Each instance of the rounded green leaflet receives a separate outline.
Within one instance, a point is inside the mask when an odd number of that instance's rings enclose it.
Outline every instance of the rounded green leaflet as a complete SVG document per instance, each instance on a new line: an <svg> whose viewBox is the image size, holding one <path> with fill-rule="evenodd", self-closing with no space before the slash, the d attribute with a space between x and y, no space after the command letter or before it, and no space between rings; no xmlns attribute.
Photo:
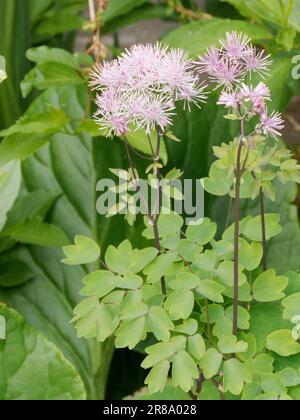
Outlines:
<svg viewBox="0 0 300 420"><path fill-rule="evenodd" d="M300 353L300 344L293 338L291 330L280 330L272 332L267 338L267 343L266 345L268 349L282 356L286 357L294 355Z"/></svg>
<svg viewBox="0 0 300 420"><path fill-rule="evenodd" d="M116 287L120 288L121 289L136 290L140 288L143 284L143 279L139 276L135 274L131 273L126 273L122 276L117 276L116 279Z"/></svg>
<svg viewBox="0 0 300 420"><path fill-rule="evenodd" d="M283 292L286 288L288 284L288 278L283 276L276 276L276 270L270 269L259 276L255 281L253 285L253 292L255 300L259 302L271 302L276 301L281 299L286 296Z"/></svg>
<svg viewBox="0 0 300 420"><path fill-rule="evenodd" d="M162 361L152 368L145 380L145 384L147 384L150 393L162 392L164 389L166 385L170 368L170 362L166 360L165 360L163 361Z"/></svg>
<svg viewBox="0 0 300 420"><path fill-rule="evenodd" d="M220 369L223 358L222 354L219 353L216 349L212 348L207 350L199 364L200 368L203 370L203 374L206 379L211 379L212 377L216 376Z"/></svg>
<svg viewBox="0 0 300 420"><path fill-rule="evenodd" d="M291 323L283 319L282 314L282 308L280 304L256 304L251 307L250 313L251 316L250 321L250 330L256 338L257 342L257 346L258 352L262 351L266 346L267 339L268 335L277 330L288 328L291 328Z"/></svg>
<svg viewBox="0 0 300 420"><path fill-rule="evenodd" d="M225 261L220 264L218 268L215 272L216 276L228 287L232 287L234 283L234 262L232 261ZM247 283L247 278L245 274L243 272L244 268L240 263L239 266L239 286L241 286Z"/></svg>
<svg viewBox="0 0 300 420"><path fill-rule="evenodd" d="M194 383L194 379L197 379L199 375L199 372L196 364L191 356L184 350L180 351L174 356L172 366L172 381L174 386L182 389L183 391L188 392L192 387Z"/></svg>
<svg viewBox="0 0 300 420"><path fill-rule="evenodd" d="M142 341L145 335L145 326L146 320L145 315L136 319L127 321L123 321L120 326L116 332L116 337L115 344L116 348L124 348L128 347L131 351L140 341Z"/></svg>
<svg viewBox="0 0 300 420"><path fill-rule="evenodd" d="M165 308L169 314L172 320L187 319L193 311L194 303L194 294L189 290L187 291L175 291L169 294L165 303Z"/></svg>
<svg viewBox="0 0 300 420"><path fill-rule="evenodd" d="M80 294L82 296L94 296L98 298L102 298L108 294L116 288L116 276L112 273L108 271L104 270L98 270L89 274L83 278L83 282L85 286L81 289Z"/></svg>
<svg viewBox="0 0 300 420"><path fill-rule="evenodd" d="M118 248L113 246L109 246L106 252L105 257L105 261L108 267L114 272L119 274L123 274L131 270L129 269L130 265L130 261L132 261L132 256L133 252L131 243L127 239L120 244Z"/></svg>
<svg viewBox="0 0 300 420"><path fill-rule="evenodd" d="M236 359L231 359L224 362L224 391L228 393L228 391L234 395L240 395L243 390L245 384L252 382L252 376L251 372L246 365L240 362Z"/></svg>
<svg viewBox="0 0 300 420"><path fill-rule="evenodd" d="M201 222L201 223L189 225L186 232L187 239L188 239L193 242L200 245L204 245L210 242L214 237L216 233L217 229L217 225L209 219L208 218L204 218Z"/></svg>
<svg viewBox="0 0 300 420"><path fill-rule="evenodd" d="M246 270L251 271L255 270L260 264L262 259L263 253L262 243L254 242L250 244L245 240L241 238L240 237L239 244L239 260Z"/></svg>
<svg viewBox="0 0 300 420"><path fill-rule="evenodd" d="M6 321L6 333L5 340L0 342L0 359L5 362L5 375L0 375L0 400L82 400L86 398L86 393L81 378L73 366L63 355L54 344L50 342L24 321L23 317L13 310L8 308L4 305L0 304L0 314Z"/></svg>
<svg viewBox="0 0 300 420"><path fill-rule="evenodd" d="M72 245L64 247L63 250L66 258L61 261L67 265L79 265L92 263L97 261L100 257L101 252L100 248L96 242L92 239L85 236L79 235L75 237L75 245Z"/></svg>
<svg viewBox="0 0 300 420"><path fill-rule="evenodd" d="M224 301L223 297L221 293L224 292L225 288L224 286L212 280L201 280L196 290L196 291L199 295L204 297L210 300L211 301L219 303L223 303Z"/></svg>
<svg viewBox="0 0 300 420"><path fill-rule="evenodd" d="M200 279L194 274L189 272L183 272L177 273L176 279L173 280L168 282L169 287L174 290L180 290L182 291L195 289L199 284L200 283Z"/></svg>
<svg viewBox="0 0 300 420"><path fill-rule="evenodd" d="M246 352L248 349L248 344L244 341L238 341L236 336L231 335L227 336L220 339L218 345L219 350L224 354L228 354L241 353Z"/></svg>
<svg viewBox="0 0 300 420"><path fill-rule="evenodd" d="M166 312L163 308L156 306L151 307L147 316L147 327L154 335L157 339L163 341L168 342L170 338L170 331L174 329L174 325Z"/></svg>
<svg viewBox="0 0 300 420"><path fill-rule="evenodd" d="M282 302L282 304L284 308L283 317L285 319L291 320L295 317L299 315L300 315L300 293L295 293L285 298Z"/></svg>
<svg viewBox="0 0 300 420"><path fill-rule="evenodd" d="M205 353L206 349L206 347L205 342L203 338L200 334L196 334L188 338L188 350L191 355L197 360L201 360Z"/></svg>
<svg viewBox="0 0 300 420"><path fill-rule="evenodd" d="M159 363L164 360L170 359L171 357L175 355L176 351L176 348L173 342L165 343L161 342L153 345L146 348L146 352L148 355L144 360L141 366L145 369L151 368Z"/></svg>
<svg viewBox="0 0 300 420"><path fill-rule="evenodd" d="M242 232L244 236L251 240L260 242L262 241L261 218L262 217L258 216L253 218L246 223ZM266 240L268 240L282 232L282 228L280 225L280 214L265 214L266 234Z"/></svg>

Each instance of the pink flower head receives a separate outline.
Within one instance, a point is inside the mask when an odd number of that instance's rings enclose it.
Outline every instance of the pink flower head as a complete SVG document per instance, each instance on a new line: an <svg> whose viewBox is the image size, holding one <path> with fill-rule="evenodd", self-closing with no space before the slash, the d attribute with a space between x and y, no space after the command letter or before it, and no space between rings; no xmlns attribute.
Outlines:
<svg viewBox="0 0 300 420"><path fill-rule="evenodd" d="M200 84L194 70L194 64L182 50L171 50L158 44L154 45L136 45L127 50L117 59L110 62L95 66L91 76L91 86L100 92L96 101L98 108L95 117L101 126L107 129L109 135L115 134L120 135L125 134L133 124L137 128L144 128L147 132L158 127L162 129L171 124L176 101L182 100L189 105L192 101L197 104L205 100L204 86Z"/></svg>
<svg viewBox="0 0 300 420"><path fill-rule="evenodd" d="M138 98L131 97L131 101L136 102L135 113L134 111L133 118L136 123L137 127L145 129L146 133L148 134L157 127L160 127L162 131L169 125L171 124L174 113L173 111L175 107L174 102L169 99L171 98L165 98L159 95L152 97L148 95L145 95Z"/></svg>
<svg viewBox="0 0 300 420"><path fill-rule="evenodd" d="M245 57L248 53L247 48L251 40L247 35L240 33L235 32L226 33L226 39L221 39L220 42L222 46L224 55L231 60L236 61Z"/></svg>
<svg viewBox="0 0 300 420"><path fill-rule="evenodd" d="M276 138L282 135L281 131L284 127L284 122L282 118L280 113L274 111L269 117L266 113L261 116L261 122L258 128L262 131L264 135L269 136Z"/></svg>
<svg viewBox="0 0 300 420"><path fill-rule="evenodd" d="M244 63L249 74L252 75L252 72L257 73L263 78L269 74L269 68L272 63L273 62L269 59L270 55L265 56L265 51L263 50L257 53L257 49L251 45L247 47L246 53L243 58Z"/></svg>
<svg viewBox="0 0 300 420"><path fill-rule="evenodd" d="M211 72L210 78L212 82L217 83L218 87L222 86L226 89L228 88L232 88L234 85L239 83L242 75L243 74L243 70L240 64L236 63L232 63L228 61L222 59L219 63Z"/></svg>
<svg viewBox="0 0 300 420"><path fill-rule="evenodd" d="M114 92L111 90L107 90L101 95L97 95L96 102L98 109L95 114L94 117L100 126L100 129L106 131L108 136L115 134L119 136L123 135L128 131L128 127L130 120L122 99L123 98L116 97Z"/></svg>
<svg viewBox="0 0 300 420"><path fill-rule="evenodd" d="M268 68L271 63L268 56L264 56L264 51L258 52L254 46L250 43L250 38L246 35L242 33L232 32L227 32L225 38L220 40L221 48L211 47L196 63L200 73L208 74L211 82L217 84L217 87L222 87L228 90L232 90L238 85L245 83L247 75L255 72L264 77L268 72Z"/></svg>
<svg viewBox="0 0 300 420"><path fill-rule="evenodd" d="M240 102L238 96L239 95L235 92L229 92L223 91L221 95L217 104L219 105L223 105L227 108L231 108L236 109L238 108Z"/></svg>
<svg viewBox="0 0 300 420"><path fill-rule="evenodd" d="M210 47L205 54L201 57L199 57L199 61L195 63L199 68L201 72L205 73L209 73L209 74L216 69L219 64L221 59L221 55L220 51L216 48L214 47Z"/></svg>
<svg viewBox="0 0 300 420"><path fill-rule="evenodd" d="M271 96L269 88L262 82L260 82L255 89L251 86L247 86L246 84L242 84L241 92L240 94L241 98L247 102L252 102L254 111L261 115L265 113L265 106L266 100L270 100Z"/></svg>

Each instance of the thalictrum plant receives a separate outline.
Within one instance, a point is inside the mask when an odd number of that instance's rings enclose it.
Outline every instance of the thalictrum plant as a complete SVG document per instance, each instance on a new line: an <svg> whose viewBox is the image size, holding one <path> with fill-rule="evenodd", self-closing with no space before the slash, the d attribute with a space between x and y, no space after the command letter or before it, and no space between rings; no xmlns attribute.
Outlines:
<svg viewBox="0 0 300 420"><path fill-rule="evenodd" d="M230 399L234 396L244 399L293 399L298 391L300 372L295 358L299 353L300 279L297 273L279 274L267 263L267 242L282 231L279 215L265 213L265 196L274 201L276 197L276 182L300 181L300 167L278 140L284 123L281 115L267 111L271 100L270 90L263 81L271 62L269 56L254 47L247 36L235 32L229 33L194 63L183 52L158 45L134 46L118 59L95 67L90 84L97 91L95 119L108 136L115 135L123 139L130 166L129 170L112 170L139 188L141 178L134 162L135 153L126 136L137 130L147 136L152 155L145 177L156 191L158 212L148 207L143 236L150 241L147 248L135 250L128 239L117 247L109 246L102 258L99 246L92 239L77 237L74 245L66 247L64 263L72 265L100 262L102 268L85 276L81 293L84 299L74 310L74 323L79 337L96 338L100 343L114 338L116 348L142 349L146 355L141 367L150 371L145 381L151 393L163 391L168 382L181 389L194 399ZM164 140L174 137L171 133L177 102L183 102L188 109L194 104L200 107L210 89L219 91L218 104L228 111L224 118L236 121L240 128L240 136L213 149L217 158L203 184L207 192L219 196L229 196L229 215L234 201L234 223L230 226L230 216L223 235L218 236L216 223L206 218L185 227L183 215L163 211L161 180L181 177L181 172L175 169L163 177L163 163L161 159L161 148ZM240 221L240 201L245 198L260 200L259 216L250 214ZM135 219L125 216L131 223Z"/></svg>

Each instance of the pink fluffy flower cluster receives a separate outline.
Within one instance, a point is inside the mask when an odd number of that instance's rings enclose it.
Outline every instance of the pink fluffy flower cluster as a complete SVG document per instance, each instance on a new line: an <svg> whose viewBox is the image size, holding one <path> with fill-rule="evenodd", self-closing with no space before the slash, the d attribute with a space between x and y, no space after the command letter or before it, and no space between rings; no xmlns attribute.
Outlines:
<svg viewBox="0 0 300 420"><path fill-rule="evenodd" d="M266 56L263 51L258 51L251 43L251 39L245 35L236 32L226 33L226 38L220 40L220 48L212 47L201 57L197 63L200 73L207 75L211 83L216 84L217 88L223 88L218 104L231 109L238 115L242 117L250 118L255 116L259 116L259 122L256 127L256 132L262 134L276 138L281 135L280 131L283 129L284 125L280 114L275 112L268 116L267 101L271 100L270 90L262 81L255 87L246 82L256 73L263 79L268 73L269 66L271 65L270 56Z"/></svg>
<svg viewBox="0 0 300 420"><path fill-rule="evenodd" d="M95 117L101 128L106 131L108 135L122 136L132 129L144 129L148 135L152 130L158 128L164 131L172 122L172 118L175 113L175 105L177 101L183 101L188 107L192 102L198 105L206 100L205 87L199 81L199 76L196 75L193 62L189 59L184 51L172 49L158 45L136 45L128 50L117 59L97 65L92 72L91 81L92 87L98 91L96 102L98 108Z"/></svg>

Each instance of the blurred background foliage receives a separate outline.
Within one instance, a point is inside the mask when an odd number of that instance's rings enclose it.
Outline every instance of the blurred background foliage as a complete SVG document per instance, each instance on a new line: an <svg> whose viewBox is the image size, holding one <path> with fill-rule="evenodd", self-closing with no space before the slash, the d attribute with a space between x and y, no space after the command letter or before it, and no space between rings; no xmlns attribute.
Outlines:
<svg viewBox="0 0 300 420"><path fill-rule="evenodd" d="M8 78L0 86L0 273L0 300L19 312L23 318L0 306L0 313L8 319L7 336L16 329L26 337L41 337L57 356L61 371L72 370L70 385L57 380L56 396L63 398L122 398L137 391L142 385L145 374L139 367L141 355L118 350L114 355L112 342L101 346L92 341L78 339L71 324L72 309L78 302L82 275L95 267L71 268L61 265L61 247L73 240L76 234L88 235L98 240L104 251L108 243L118 244L126 236L139 246L140 221L131 229L121 217L106 219L96 214L96 184L100 178L109 176L109 168L128 167L119 138L109 141L100 137L92 121L92 95L88 87L87 74L95 59L91 55L95 34L101 36L101 46L107 48L107 57L115 57L130 43L160 40L174 47L184 48L194 59L228 31L236 30L246 32L257 45L265 48L272 56L274 62L268 82L274 97L272 108L287 113L286 141L298 157L299 121L299 106L300 80L292 79L293 57L300 53L300 0L205 0L110 0L103 2L96 20L90 20L88 0L0 0L0 55L5 56ZM191 114L180 109L174 125L174 132L181 141L179 145L166 140L168 166L183 169L186 178L201 178L207 175L213 159L212 146L231 140L236 134L235 125L224 118L212 95L202 110L193 107ZM270 262L280 273L300 269L300 245L299 212L296 205L298 193L296 185L280 187L277 202L267 202L268 211L280 212L284 232L271 242L268 250ZM23 373L19 378L7 375L5 387L0 382L0 399L21 397L20 390L13 387L16 380L23 384L30 368L24 364L26 348L19 361ZM206 197L206 214L218 221L221 230L224 226L228 204L221 199ZM257 202L245 200L243 210L258 213ZM28 390L27 399L47 398L36 389ZM143 140L133 136L130 142L146 153ZM45 350L36 344L35 357L42 361ZM18 348L15 336L9 344ZM41 387L50 387L45 377ZM173 399L175 390L168 390ZM138 168L145 164L138 160Z"/></svg>

